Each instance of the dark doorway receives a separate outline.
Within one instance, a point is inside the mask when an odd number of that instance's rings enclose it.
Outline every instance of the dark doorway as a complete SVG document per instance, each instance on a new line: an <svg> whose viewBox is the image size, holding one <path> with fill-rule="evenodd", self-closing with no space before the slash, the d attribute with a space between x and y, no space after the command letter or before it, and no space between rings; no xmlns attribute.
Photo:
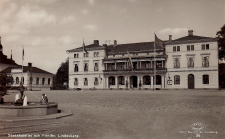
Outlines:
<svg viewBox="0 0 225 139"><path fill-rule="evenodd" d="M188 89L194 89L194 75L193 74L189 74L188 77Z"/></svg>
<svg viewBox="0 0 225 139"><path fill-rule="evenodd" d="M137 76L131 76L130 79L130 85L134 86L133 87L133 88L137 88L137 83L138 85L137 80Z"/></svg>

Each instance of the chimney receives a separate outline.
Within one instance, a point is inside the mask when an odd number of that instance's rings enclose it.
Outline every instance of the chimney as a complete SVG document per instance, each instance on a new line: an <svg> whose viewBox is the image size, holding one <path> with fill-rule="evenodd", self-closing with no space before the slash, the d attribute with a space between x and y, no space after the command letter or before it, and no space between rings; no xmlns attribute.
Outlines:
<svg viewBox="0 0 225 139"><path fill-rule="evenodd" d="M189 36L193 36L193 30L188 30L188 34Z"/></svg>
<svg viewBox="0 0 225 139"><path fill-rule="evenodd" d="M169 41L173 40L172 39L172 35L169 35Z"/></svg>
<svg viewBox="0 0 225 139"><path fill-rule="evenodd" d="M32 63L28 63L28 66L31 67L32 67Z"/></svg>
<svg viewBox="0 0 225 139"><path fill-rule="evenodd" d="M99 45L99 41L98 40L94 40L94 44L95 44Z"/></svg>
<svg viewBox="0 0 225 139"><path fill-rule="evenodd" d="M117 44L117 40L114 40L114 46L118 45Z"/></svg>

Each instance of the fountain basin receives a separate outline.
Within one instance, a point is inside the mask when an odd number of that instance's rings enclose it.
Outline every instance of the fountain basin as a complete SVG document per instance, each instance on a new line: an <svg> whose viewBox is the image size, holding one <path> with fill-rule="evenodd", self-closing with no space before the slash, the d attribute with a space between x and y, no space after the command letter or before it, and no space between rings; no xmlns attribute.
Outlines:
<svg viewBox="0 0 225 139"><path fill-rule="evenodd" d="M0 116L13 116L17 117L32 116L43 116L58 113L58 103L56 102L49 102L49 103L44 105L39 103L40 102L28 102L28 105L26 106L15 106L14 107L13 102L5 102L7 103L0 104Z"/></svg>

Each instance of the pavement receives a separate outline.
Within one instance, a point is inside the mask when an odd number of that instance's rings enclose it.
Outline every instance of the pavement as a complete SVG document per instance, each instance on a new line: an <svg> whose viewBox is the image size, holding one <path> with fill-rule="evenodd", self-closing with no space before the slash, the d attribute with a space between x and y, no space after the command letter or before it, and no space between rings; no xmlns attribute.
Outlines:
<svg viewBox="0 0 225 139"><path fill-rule="evenodd" d="M159 90L155 91L145 90L93 90L95 91L86 90L84 91L42 91L24 92L28 97L28 101L37 101L41 97L42 93L46 93L50 101L54 102L58 102L59 109L70 115L62 118L57 118L58 116L34 117L16 118L0 117L2 120L0 123L0 138L16 138L12 135L23 135L27 138L35 138L42 139L51 137L52 138L68 138L91 139L165 139L200 139L224 139L225 133L225 123L224 119L225 113L225 90ZM15 93L10 93L4 97L5 101L13 101ZM195 127L196 125L203 128ZM198 131L193 129L200 129Z"/></svg>

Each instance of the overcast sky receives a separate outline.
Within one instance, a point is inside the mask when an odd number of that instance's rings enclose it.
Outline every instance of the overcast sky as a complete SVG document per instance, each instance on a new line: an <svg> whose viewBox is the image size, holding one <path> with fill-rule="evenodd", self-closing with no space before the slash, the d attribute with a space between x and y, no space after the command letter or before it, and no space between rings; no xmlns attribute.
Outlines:
<svg viewBox="0 0 225 139"><path fill-rule="evenodd" d="M22 47L24 47L25 55L24 65L31 61L34 66L48 71L55 74L60 65L69 56L65 51L82 46L83 36L86 45L93 43L93 40L99 40L100 44L104 44L107 39L113 44L113 40L117 40L118 44L154 41L154 31L161 40L168 40L168 35L172 35L174 40L180 37L186 36L188 30L194 30L194 35L212 37L216 37L216 33L225 23L225 0L0 0L0 36L2 37L3 53L10 57L12 49L13 58L18 64L22 64Z"/></svg>

